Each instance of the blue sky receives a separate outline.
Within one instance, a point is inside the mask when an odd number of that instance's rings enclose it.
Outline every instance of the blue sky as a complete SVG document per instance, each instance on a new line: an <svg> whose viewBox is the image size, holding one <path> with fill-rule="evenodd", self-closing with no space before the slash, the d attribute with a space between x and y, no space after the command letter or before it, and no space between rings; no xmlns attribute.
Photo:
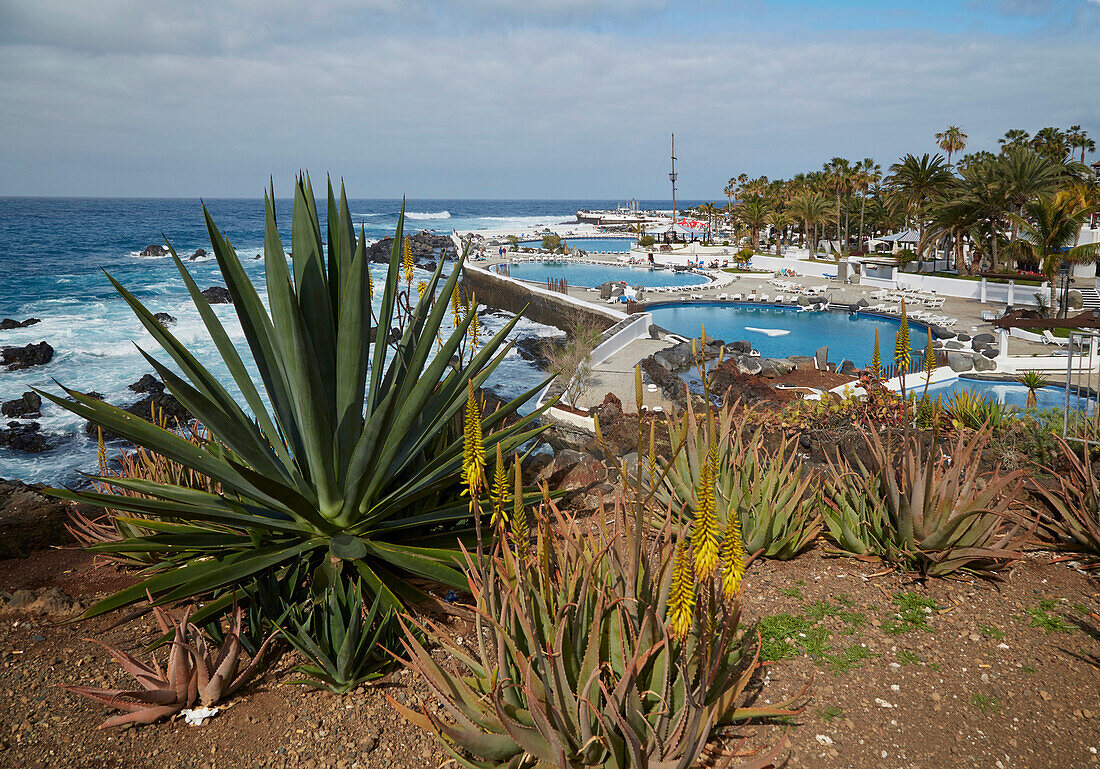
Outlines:
<svg viewBox="0 0 1100 769"><path fill-rule="evenodd" d="M932 135L952 122L965 128L972 149L993 148L1005 129L1080 124L1100 140L1100 2L1096 0L964 0L811 2L807 0L526 0L334 0L306 5L288 0L97 0L3 0L0 14L0 195L257 196L269 174L285 183L298 168L344 177L357 197L665 198L669 133L676 131L682 196L717 199L727 179L742 172L777 177L815 168L833 156L876 158L884 167L905 152L935 151Z"/></svg>

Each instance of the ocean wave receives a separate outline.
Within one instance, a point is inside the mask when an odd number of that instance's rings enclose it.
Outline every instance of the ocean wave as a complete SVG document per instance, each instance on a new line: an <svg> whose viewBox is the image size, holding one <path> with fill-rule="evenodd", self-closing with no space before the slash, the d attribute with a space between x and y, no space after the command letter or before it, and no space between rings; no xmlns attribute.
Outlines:
<svg viewBox="0 0 1100 769"><path fill-rule="evenodd" d="M405 212L405 219L420 220L448 219L452 216L449 211L444 210L440 212Z"/></svg>

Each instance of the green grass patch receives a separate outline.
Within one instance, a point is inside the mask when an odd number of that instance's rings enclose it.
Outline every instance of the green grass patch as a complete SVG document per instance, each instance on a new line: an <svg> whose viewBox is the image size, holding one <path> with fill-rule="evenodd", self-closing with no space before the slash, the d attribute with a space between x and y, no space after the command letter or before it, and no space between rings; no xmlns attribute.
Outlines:
<svg viewBox="0 0 1100 769"><path fill-rule="evenodd" d="M980 632L987 638L999 641L1005 638L1006 635L1004 631L992 625L979 625Z"/></svg>
<svg viewBox="0 0 1100 769"><path fill-rule="evenodd" d="M861 667L864 660L879 656L870 651L865 647L858 644L853 644L841 651L827 654L823 658L823 664L837 676Z"/></svg>
<svg viewBox="0 0 1100 769"><path fill-rule="evenodd" d="M1030 616L1029 626L1044 629L1048 634L1059 633L1069 633L1076 629L1074 625L1065 621L1062 617L1051 613L1050 610L1044 610L1043 604L1048 602L1042 601L1039 606L1025 610L1025 613Z"/></svg>
<svg viewBox="0 0 1100 769"><path fill-rule="evenodd" d="M806 630L809 624L804 618L785 613L763 618L757 627L761 638L760 657L761 661L777 661L797 657L800 653L794 642L795 637Z"/></svg>
<svg viewBox="0 0 1100 769"><path fill-rule="evenodd" d="M763 272L758 270L735 268L722 268L722 271L727 273L742 274L750 274Z"/></svg>
<svg viewBox="0 0 1100 769"><path fill-rule="evenodd" d="M971 697L971 704L982 713L994 713L999 711L1001 707L998 699L992 696L978 693L973 693Z"/></svg>
<svg viewBox="0 0 1100 769"><path fill-rule="evenodd" d="M1024 665L1021 667L1021 671L1028 674L1032 674L1036 672L1035 668L1029 665Z"/></svg>
<svg viewBox="0 0 1100 769"><path fill-rule="evenodd" d="M830 723L835 720L843 717L843 711L838 707L834 705L829 705L823 709L819 709L818 712L819 716L824 720Z"/></svg>
<svg viewBox="0 0 1100 769"><path fill-rule="evenodd" d="M800 590L796 586L791 588L785 588L781 590L781 594L787 597L802 600L803 596Z"/></svg>
<svg viewBox="0 0 1100 769"><path fill-rule="evenodd" d="M915 652L908 650L902 650L897 653L897 660L902 666L906 666L920 664L922 661L921 657Z"/></svg>
<svg viewBox="0 0 1100 769"><path fill-rule="evenodd" d="M916 631L925 631L932 632L932 628L927 624L928 616L935 607L935 602L930 598L911 592L903 592L894 596L893 602L898 608L894 615L885 619L882 624L883 631L890 635L901 635Z"/></svg>

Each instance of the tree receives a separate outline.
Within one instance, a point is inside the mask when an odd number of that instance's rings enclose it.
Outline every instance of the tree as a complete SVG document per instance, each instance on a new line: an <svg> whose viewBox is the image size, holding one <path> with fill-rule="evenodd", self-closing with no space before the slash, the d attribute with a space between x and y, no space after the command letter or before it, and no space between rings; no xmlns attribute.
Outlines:
<svg viewBox="0 0 1100 769"><path fill-rule="evenodd" d="M816 226L830 216L831 212L829 202L822 193L810 190L806 190L791 200L790 212L793 216L802 221L804 226L804 240L808 240L810 258L815 257L817 248Z"/></svg>
<svg viewBox="0 0 1100 769"><path fill-rule="evenodd" d="M776 256L782 256L781 248L784 238L784 232L794 221L793 217L788 213L773 207L767 214L766 218L766 222L776 230Z"/></svg>
<svg viewBox="0 0 1100 769"><path fill-rule="evenodd" d="M541 244L542 248L552 253L556 252L562 248L562 240L560 236L554 233L548 233L543 236Z"/></svg>
<svg viewBox="0 0 1100 769"><path fill-rule="evenodd" d="M1035 134L1031 142L1033 149L1040 155L1052 161L1060 163L1064 161L1070 150L1067 134L1060 129L1053 127L1045 127Z"/></svg>
<svg viewBox="0 0 1100 769"><path fill-rule="evenodd" d="M1064 262L1075 263L1095 262L1100 259L1100 243L1092 243L1074 246L1083 223L1096 206L1082 206L1071 196L1059 194L1040 196L1024 205L1022 214L1012 215L1020 230L1022 247L1040 264L1040 268L1050 283L1050 308L1056 308L1056 289L1054 279Z"/></svg>
<svg viewBox="0 0 1100 769"><path fill-rule="evenodd" d="M758 246L760 229L765 225L769 209L767 203L760 197L753 197L742 201L737 206L737 217L750 230L751 236L750 246L755 250Z"/></svg>
<svg viewBox="0 0 1100 769"><path fill-rule="evenodd" d="M870 158L865 158L856 164L853 175L853 181L855 188L859 190L861 197L860 219L857 250L862 251L867 194L872 185L877 185L881 178L881 167Z"/></svg>
<svg viewBox="0 0 1100 769"><path fill-rule="evenodd" d="M935 137L939 147L947 153L947 165L949 170L952 168L951 159L954 153L963 151L965 149L968 137L960 127L952 125L942 132L936 134Z"/></svg>
<svg viewBox="0 0 1100 769"><path fill-rule="evenodd" d="M907 215L907 220L916 222L920 239L923 240L924 224L924 210L927 203L941 195L953 183L953 176L946 168L943 156L937 154L933 157L926 153L920 159L909 153L890 168L891 174L885 181L894 187L905 202Z"/></svg>
<svg viewBox="0 0 1100 769"><path fill-rule="evenodd" d="M1031 137L1027 131L1020 129L1011 129L1005 132L1003 139L998 140L1002 152L1006 152L1010 150L1026 148L1031 146Z"/></svg>
<svg viewBox="0 0 1100 769"><path fill-rule="evenodd" d="M1029 148L1009 150L1002 155L995 166L996 172L1002 177L1008 199L1013 213L1020 213L1025 203L1041 195L1054 193L1058 188L1062 179L1063 167L1038 154ZM1009 249L1014 250L1018 227L1014 218L1010 223Z"/></svg>
<svg viewBox="0 0 1100 769"><path fill-rule="evenodd" d="M960 172L979 163L987 162L995 160L997 156L990 152L985 150L981 150L973 153L968 153L962 157L956 166L956 170Z"/></svg>
<svg viewBox="0 0 1100 769"><path fill-rule="evenodd" d="M849 160L839 157L834 157L824 165L822 170L826 177L830 188L835 194L836 207L834 212L836 219L836 232L838 241L842 240L841 217L841 195L848 190L851 183L852 173L852 167ZM842 241L841 249L846 249L847 243Z"/></svg>
<svg viewBox="0 0 1100 769"><path fill-rule="evenodd" d="M1076 149L1080 149L1081 153L1079 162L1084 164L1086 151L1091 152L1095 151L1096 145L1094 141L1088 137L1087 131L1083 129L1080 125L1075 125L1070 127L1067 133L1067 141L1071 150Z"/></svg>
<svg viewBox="0 0 1100 769"><path fill-rule="evenodd" d="M555 371L565 382L563 386L565 398L571 407L575 409L578 399L591 388L595 376L591 366L591 353L599 343L601 332L599 328L589 323L579 322L572 327L564 343L546 342L542 348L551 371Z"/></svg>

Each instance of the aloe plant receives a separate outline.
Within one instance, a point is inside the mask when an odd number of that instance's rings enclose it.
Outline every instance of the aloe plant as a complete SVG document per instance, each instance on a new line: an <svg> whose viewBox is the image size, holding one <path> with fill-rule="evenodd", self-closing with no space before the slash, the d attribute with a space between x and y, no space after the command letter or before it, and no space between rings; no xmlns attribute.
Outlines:
<svg viewBox="0 0 1100 769"><path fill-rule="evenodd" d="M235 398L129 291L108 274L109 280L183 376L149 354L142 352L170 391L209 431L213 439L203 446L66 387L71 400L43 391L42 395L58 405L219 484L221 493L132 478L96 479L140 496L54 489L56 496L140 515L140 525L156 533L92 546L101 553L157 553L159 570L139 583L93 605L84 616L95 616L142 599L148 591L159 604L253 581L266 573L287 574L289 564L305 561L315 569L332 557L346 562L385 609L397 610L426 596L407 581L408 574L456 587L466 584L456 565L458 533L469 530L469 501L460 497L463 448L460 421L469 386L480 388L506 354L505 339L518 317L473 351L464 343L477 307L469 308L448 335L442 329L450 298L456 293L465 253L444 281L442 259L418 301L401 282L403 213L399 221L376 316L364 234L355 232L343 189L338 203L329 184L326 243L309 179L295 181L289 266L275 217L273 186L265 198L264 262L270 311L265 308L231 244L203 208L212 247L261 381L254 382L224 327L173 250L171 255L211 338L241 395ZM539 431L531 424L540 412L507 422L537 387L485 417L485 450L494 451L499 442L507 455ZM202 611L213 617L231 600L227 591ZM398 327L396 342L386 330Z"/></svg>
<svg viewBox="0 0 1100 769"><path fill-rule="evenodd" d="M98 728L150 723L172 716L199 703L208 708L237 691L256 673L264 651L272 636L262 642L251 659L242 665L243 610L237 605L222 636L221 646L215 649L192 622L190 607L178 618L161 608L153 607L153 613L161 630L168 637L170 649L164 667L154 658L149 666L132 656L98 641L124 670L136 679L139 688L131 690L98 688L83 686L64 686L67 690L124 712L103 722Z"/></svg>
<svg viewBox="0 0 1100 769"><path fill-rule="evenodd" d="M683 445L683 450L665 464L664 484L657 490L657 497L666 508L670 505L693 515L698 507L698 494L710 444L708 431L714 431L715 468L716 511L718 526L725 528L732 516L739 520L746 551L781 560L793 558L810 546L822 529L820 502L810 491L812 477L803 472L793 449L794 437L785 437L774 451L765 450L759 433L746 444L742 437L745 416L735 417L736 408L724 403L710 420L698 419L689 406L679 424L672 420L669 424L671 446Z"/></svg>
<svg viewBox="0 0 1100 769"><path fill-rule="evenodd" d="M469 767L690 767L698 759L716 727L752 718L791 715L794 699L756 708L744 705L744 689L759 667L756 651L740 631L740 601L720 598L719 578L697 588L705 596L695 603L696 586L684 559L678 563L679 580L673 586L674 559L685 547L674 542L667 524L653 541L646 536L646 515L626 516L619 498L609 526L602 510L596 528L580 526L551 502L539 510L536 544L525 555L517 552L502 537L493 556L468 556L469 587L475 602L476 624L473 644L459 644L428 622L422 626L461 665L458 673L440 665L411 630L404 637L408 667L424 679L439 705L414 711L390 699L390 703L410 721L436 736L461 765ZM669 608L686 586L692 601L679 600L679 608L687 612L682 634L677 631ZM783 741L752 765L774 766Z"/></svg>
<svg viewBox="0 0 1100 769"><path fill-rule="evenodd" d="M857 455L830 461L825 482L827 507L824 513L831 537L847 552L878 555L883 560L928 576L946 576L958 570L989 577L1019 556L1019 549L1026 538L1024 522L1010 510L1023 479L1019 471L1001 475L998 468L986 473L980 469L981 455L988 442L988 432L979 432L967 439L961 436L949 456L941 455L935 439L926 447L913 435L883 437L870 425L862 431L870 462L865 465Z"/></svg>
<svg viewBox="0 0 1100 769"><path fill-rule="evenodd" d="M967 428L973 430L979 430L987 426L991 429L997 429L1009 416L1009 410L1005 405L987 398L979 393L965 390L961 390L953 394L949 399L946 409L955 429Z"/></svg>
<svg viewBox="0 0 1100 769"><path fill-rule="evenodd" d="M1050 531L1058 539L1056 546L1060 549L1081 554L1094 563L1100 563L1100 479L1086 453L1070 445L1065 439L1057 437L1064 471L1051 473L1057 480L1058 486L1054 490L1038 483L1032 484L1044 504L1039 510L1044 528Z"/></svg>

